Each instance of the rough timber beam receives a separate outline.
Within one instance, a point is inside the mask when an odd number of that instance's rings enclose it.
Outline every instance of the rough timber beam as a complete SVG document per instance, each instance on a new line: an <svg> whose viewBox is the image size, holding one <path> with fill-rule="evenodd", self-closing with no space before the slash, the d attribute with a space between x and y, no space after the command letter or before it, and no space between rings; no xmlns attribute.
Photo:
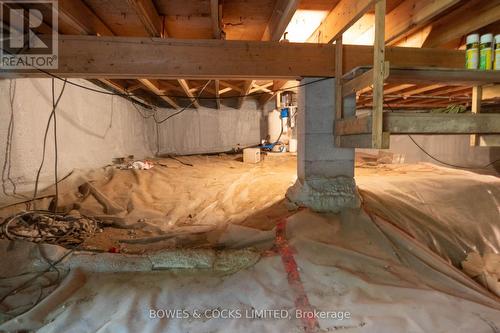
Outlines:
<svg viewBox="0 0 500 333"><path fill-rule="evenodd" d="M309 42L324 43L331 43L335 40L353 24L361 18L378 0L358 0L354 1L350 0L341 0L329 14L312 35L308 39Z"/></svg>
<svg viewBox="0 0 500 333"><path fill-rule="evenodd" d="M213 34L213 38L217 39L221 39L221 25L220 20L219 1L217 0L210 0L211 17Z"/></svg>
<svg viewBox="0 0 500 333"><path fill-rule="evenodd" d="M438 47L456 38L459 38L465 35L500 19L500 0L469 0L464 5L432 24L432 30L425 41L422 47Z"/></svg>
<svg viewBox="0 0 500 333"><path fill-rule="evenodd" d="M264 33L262 39L264 41L279 41L284 33L296 10L299 4L300 0L277 0L275 7L267 25Z"/></svg>
<svg viewBox="0 0 500 333"><path fill-rule="evenodd" d="M159 37L164 37L162 19L159 15L152 0L127 0L130 5L136 12L144 26L149 35Z"/></svg>
<svg viewBox="0 0 500 333"><path fill-rule="evenodd" d="M293 79L304 77L335 77L334 45L320 45L308 43L287 43L251 41L203 40L191 40L148 38L120 37L70 36L62 35L59 38L59 68L49 72L67 78L118 78L127 79L144 78L167 79L189 78L196 79ZM387 47L385 57L393 66L406 67L414 66L456 68L463 68L464 51L457 50ZM344 73L356 67L370 65L373 61L373 47L367 46L344 45ZM0 70L0 77L48 77L45 73L34 68L29 70L15 71Z"/></svg>
<svg viewBox="0 0 500 333"><path fill-rule="evenodd" d="M405 0L394 9L387 14L386 18L385 37L386 43L390 44L396 42L410 33L427 24L435 17L459 2L461 0Z"/></svg>

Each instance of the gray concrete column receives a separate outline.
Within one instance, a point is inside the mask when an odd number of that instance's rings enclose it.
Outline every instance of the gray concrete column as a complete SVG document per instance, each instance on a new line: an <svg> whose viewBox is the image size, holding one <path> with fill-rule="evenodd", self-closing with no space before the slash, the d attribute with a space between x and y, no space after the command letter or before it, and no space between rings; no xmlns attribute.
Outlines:
<svg viewBox="0 0 500 333"><path fill-rule="evenodd" d="M336 148L334 144L333 127L334 123L335 87L335 80L331 79L315 82L319 78L308 78L301 81L302 84L308 84L299 88L298 97L297 132L298 142L298 178L296 184L288 190L287 197L301 206L306 206L317 211L337 212L344 208L359 207L359 201L354 180L354 149ZM353 112L352 108L345 104L346 112Z"/></svg>

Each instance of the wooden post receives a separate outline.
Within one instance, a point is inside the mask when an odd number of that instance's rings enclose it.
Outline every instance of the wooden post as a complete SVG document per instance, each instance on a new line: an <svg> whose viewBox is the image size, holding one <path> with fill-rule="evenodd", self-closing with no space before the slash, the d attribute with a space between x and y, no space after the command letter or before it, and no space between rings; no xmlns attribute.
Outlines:
<svg viewBox="0 0 500 333"><path fill-rule="evenodd" d="M374 51L373 82L373 95L372 126L372 148L383 149L383 112L384 94L383 90L385 71L385 22L386 0L379 0L375 5L375 28Z"/></svg>
<svg viewBox="0 0 500 333"><path fill-rule="evenodd" d="M342 35L336 40L335 53L335 106L335 121L339 120L343 118L343 111L344 101L342 88L343 64L343 46ZM336 135L335 130L335 123L334 126L334 130L335 144L337 147L340 143L340 138Z"/></svg>
<svg viewBox="0 0 500 333"><path fill-rule="evenodd" d="M472 97L472 101L471 110L473 114L478 114L481 112L482 90L483 92L482 86L478 85L474 85L476 86L473 86ZM480 137L481 136L473 134L475 135L471 135L470 142L471 146L476 146L480 145Z"/></svg>

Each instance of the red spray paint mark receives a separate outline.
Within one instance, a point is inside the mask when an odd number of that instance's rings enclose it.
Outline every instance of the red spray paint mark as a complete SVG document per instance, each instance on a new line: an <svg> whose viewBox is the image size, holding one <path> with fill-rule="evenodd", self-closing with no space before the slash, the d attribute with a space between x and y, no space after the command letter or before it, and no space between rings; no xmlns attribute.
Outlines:
<svg viewBox="0 0 500 333"><path fill-rule="evenodd" d="M295 305L296 309L301 311L304 313L313 313L313 309L309 301L302 282L300 276L297 264L294 257L294 251L291 246L290 246L286 237L286 226L287 220L286 218L279 221L276 227L275 252L280 255L286 271L289 284L295 295ZM308 333L316 332L319 328L319 323L315 317L309 318L302 317L301 319L305 332Z"/></svg>

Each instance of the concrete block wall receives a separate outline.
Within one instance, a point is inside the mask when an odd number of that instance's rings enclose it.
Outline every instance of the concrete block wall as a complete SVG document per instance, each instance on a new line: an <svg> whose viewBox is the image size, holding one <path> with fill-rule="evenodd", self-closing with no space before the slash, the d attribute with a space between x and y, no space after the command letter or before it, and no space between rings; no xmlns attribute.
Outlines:
<svg viewBox="0 0 500 333"><path fill-rule="evenodd" d="M354 149L335 148L334 143L333 129L334 119L334 108L335 100L334 96L335 86L335 81L332 79L315 82L319 78L307 78L301 82L306 85L301 87L298 96L298 105L299 111L298 116L298 178L302 180L313 177L335 177L339 176L354 177Z"/></svg>

